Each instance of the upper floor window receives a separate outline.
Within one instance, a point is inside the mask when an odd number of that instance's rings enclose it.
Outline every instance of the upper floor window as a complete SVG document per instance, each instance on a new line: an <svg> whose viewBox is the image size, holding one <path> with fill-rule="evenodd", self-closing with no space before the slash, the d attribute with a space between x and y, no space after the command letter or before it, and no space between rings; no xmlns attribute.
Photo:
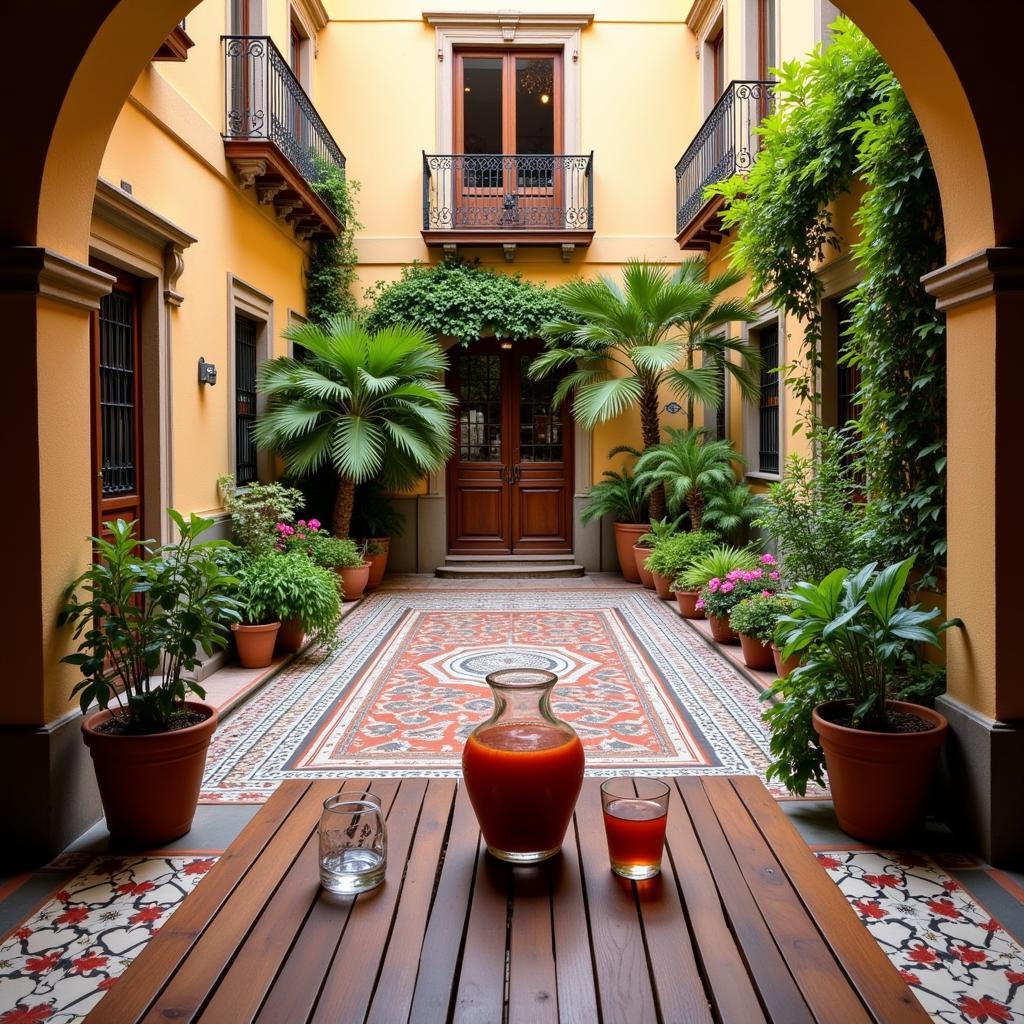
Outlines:
<svg viewBox="0 0 1024 1024"><path fill-rule="evenodd" d="M758 12L758 71L757 78L763 82L772 78L771 69L778 66L777 37L777 19L776 0L757 0Z"/></svg>
<svg viewBox="0 0 1024 1024"><path fill-rule="evenodd" d="M253 432L256 416L257 388L258 341L260 326L256 321L236 312L235 317L235 397L236 457L235 476L239 485L254 482L257 478L257 452Z"/></svg>
<svg viewBox="0 0 1024 1024"><path fill-rule="evenodd" d="M720 28L716 34L707 41L712 61L712 78L713 98L715 102L723 93L726 85L725 70L725 39L724 28Z"/></svg>
<svg viewBox="0 0 1024 1024"><path fill-rule="evenodd" d="M230 17L229 34L242 36L259 35L263 32L262 0L230 0Z"/></svg>

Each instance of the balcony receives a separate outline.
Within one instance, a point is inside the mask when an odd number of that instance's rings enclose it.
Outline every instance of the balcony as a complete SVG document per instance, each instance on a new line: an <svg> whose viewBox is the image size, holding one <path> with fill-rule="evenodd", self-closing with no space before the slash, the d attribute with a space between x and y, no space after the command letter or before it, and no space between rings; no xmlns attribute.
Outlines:
<svg viewBox="0 0 1024 1024"><path fill-rule="evenodd" d="M773 107L775 82L766 81L733 81L726 89L676 166L676 238L682 250L706 250L721 241L724 235L719 214L724 202L720 197L704 198L707 187L738 173L743 174L751 167L758 151L760 140L756 128Z"/></svg>
<svg viewBox="0 0 1024 1024"><path fill-rule="evenodd" d="M313 240L337 236L344 223L318 193L316 187L328 168L345 169L345 158L282 54L267 36L225 36L224 43L226 82L225 154L236 171L242 189L254 189L260 204L273 205L279 217L291 225L299 238Z"/></svg>
<svg viewBox="0 0 1024 1024"><path fill-rule="evenodd" d="M187 58L189 49L195 44L186 31L186 22L183 18L175 27L158 49L152 60L157 61L184 62Z"/></svg>
<svg viewBox="0 0 1024 1024"><path fill-rule="evenodd" d="M594 234L593 177L593 153L580 155L546 154L423 154L423 238L428 246L501 246L510 261L519 245L561 247L563 259L569 260L576 246L589 246Z"/></svg>

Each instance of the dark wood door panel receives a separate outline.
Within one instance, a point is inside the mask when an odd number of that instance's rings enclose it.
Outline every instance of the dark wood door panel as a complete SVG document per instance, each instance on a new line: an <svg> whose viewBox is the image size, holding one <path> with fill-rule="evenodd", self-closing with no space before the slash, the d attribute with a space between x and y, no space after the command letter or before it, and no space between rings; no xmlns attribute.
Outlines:
<svg viewBox="0 0 1024 1024"><path fill-rule="evenodd" d="M558 484L545 486L539 485L516 485L513 496L513 533L515 549L524 552L550 552L567 551L571 549L571 539L566 511L566 486Z"/></svg>

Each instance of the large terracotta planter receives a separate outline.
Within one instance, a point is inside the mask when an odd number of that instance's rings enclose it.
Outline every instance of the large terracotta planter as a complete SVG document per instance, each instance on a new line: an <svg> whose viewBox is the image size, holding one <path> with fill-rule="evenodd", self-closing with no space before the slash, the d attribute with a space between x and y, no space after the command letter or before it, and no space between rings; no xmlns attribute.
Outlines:
<svg viewBox="0 0 1024 1024"><path fill-rule="evenodd" d="M111 711L100 711L88 716L82 723L83 737L92 757L108 829L117 840L137 846L158 846L185 834L191 828L205 767L207 750L218 720L216 708L197 701L186 701L187 706L206 715L204 722L182 729L149 735L120 735L97 732L97 728L111 717Z"/></svg>
<svg viewBox="0 0 1024 1024"><path fill-rule="evenodd" d="M641 579L633 549L639 538L650 531L649 524L636 524L613 522L617 556L621 572L628 582L640 583Z"/></svg>
<svg viewBox="0 0 1024 1024"><path fill-rule="evenodd" d="M276 652L284 654L293 654L299 652L305 641L305 631L300 620L295 618L282 621L277 637L276 646Z"/></svg>
<svg viewBox="0 0 1024 1024"><path fill-rule="evenodd" d="M873 843L889 843L905 837L922 823L927 795L948 728L946 718L934 710L901 701L889 701L890 709L914 714L934 725L926 731L914 733L884 733L850 728L835 724L830 718L850 707L850 701L832 701L819 706L813 713L813 725L824 750L829 783L839 826L852 837Z"/></svg>
<svg viewBox="0 0 1024 1024"><path fill-rule="evenodd" d="M644 565L645 560L649 557L652 552L651 548L638 545L634 545L633 550L636 567L643 585L648 589L655 589L653 575Z"/></svg>
<svg viewBox="0 0 1024 1024"><path fill-rule="evenodd" d="M719 616L708 614L707 618L711 627L712 637L717 643L724 644L733 644L738 641L739 635L731 628L730 621L728 616Z"/></svg>
<svg viewBox="0 0 1024 1024"><path fill-rule="evenodd" d="M364 556L370 564L368 580L365 589L372 590L379 586L385 575L389 554L390 537L369 538L370 542L381 546L385 549L380 554L368 554Z"/></svg>
<svg viewBox="0 0 1024 1024"><path fill-rule="evenodd" d="M701 619L705 618L705 614L703 610L696 607L697 602L699 598L699 591L683 590L676 590L675 595L681 613L684 618L693 619Z"/></svg>
<svg viewBox="0 0 1024 1024"><path fill-rule="evenodd" d="M343 598L345 602L357 600L363 596L369 578L370 568L370 562L364 560L361 566L350 568L338 568L336 571L341 578L343 589Z"/></svg>
<svg viewBox="0 0 1024 1024"><path fill-rule="evenodd" d="M801 656L799 652L795 653L785 660L782 659L780 650L774 643L772 646L772 654L776 672L781 678L785 678L800 665Z"/></svg>
<svg viewBox="0 0 1024 1024"><path fill-rule="evenodd" d="M281 628L281 623L276 621L271 623L251 625L245 624L232 624L231 630L234 637L241 665L246 668L261 668L269 666L272 662L278 633Z"/></svg>
<svg viewBox="0 0 1024 1024"><path fill-rule="evenodd" d="M672 600L674 595L671 589L671 585L673 581L671 577L658 573L652 573L654 587L658 597L663 600Z"/></svg>
<svg viewBox="0 0 1024 1024"><path fill-rule="evenodd" d="M763 643L756 638L739 632L739 639L744 661L748 668L760 671L767 671L772 669L774 665L771 646Z"/></svg>

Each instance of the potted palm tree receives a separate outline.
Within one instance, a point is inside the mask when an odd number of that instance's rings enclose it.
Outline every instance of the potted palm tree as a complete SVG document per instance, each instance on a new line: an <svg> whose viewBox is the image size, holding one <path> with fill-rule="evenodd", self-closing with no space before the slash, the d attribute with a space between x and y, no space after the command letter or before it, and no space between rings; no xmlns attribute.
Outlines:
<svg viewBox="0 0 1024 1024"><path fill-rule="evenodd" d="M205 690L186 675L198 666L200 651L210 654L227 645L229 624L241 614L233 592L238 581L224 569L218 555L229 542L199 540L214 520L167 510L181 537L178 542L157 547L136 537L135 522L105 522L105 536L91 538L96 560L69 588L59 622L73 625L79 649L62 660L79 668L83 678L74 688L83 714L82 733L91 753L109 832L122 840L153 847L185 834L191 828L210 740L218 722L216 708L203 702Z"/></svg>
<svg viewBox="0 0 1024 1024"><path fill-rule="evenodd" d="M624 467L621 473L610 470L603 472L604 479L593 486L587 503L580 512L580 519L584 524L607 515L611 517L615 536L616 550L621 572L626 579L635 583L641 582L633 549L638 539L650 530L648 506L645 493L628 468Z"/></svg>
<svg viewBox="0 0 1024 1024"><path fill-rule="evenodd" d="M352 319L336 316L323 325L308 323L290 325L282 334L312 354L306 362L280 356L261 365L258 386L267 399L267 409L256 423L254 433L258 445L280 451L288 471L298 479L309 475L325 464L331 464L339 477L331 528L337 537L349 537L356 485L372 478L395 490L410 487L424 475L443 466L452 452L454 396L438 381L448 364L440 346L421 329L402 325L389 327L374 334Z"/></svg>

